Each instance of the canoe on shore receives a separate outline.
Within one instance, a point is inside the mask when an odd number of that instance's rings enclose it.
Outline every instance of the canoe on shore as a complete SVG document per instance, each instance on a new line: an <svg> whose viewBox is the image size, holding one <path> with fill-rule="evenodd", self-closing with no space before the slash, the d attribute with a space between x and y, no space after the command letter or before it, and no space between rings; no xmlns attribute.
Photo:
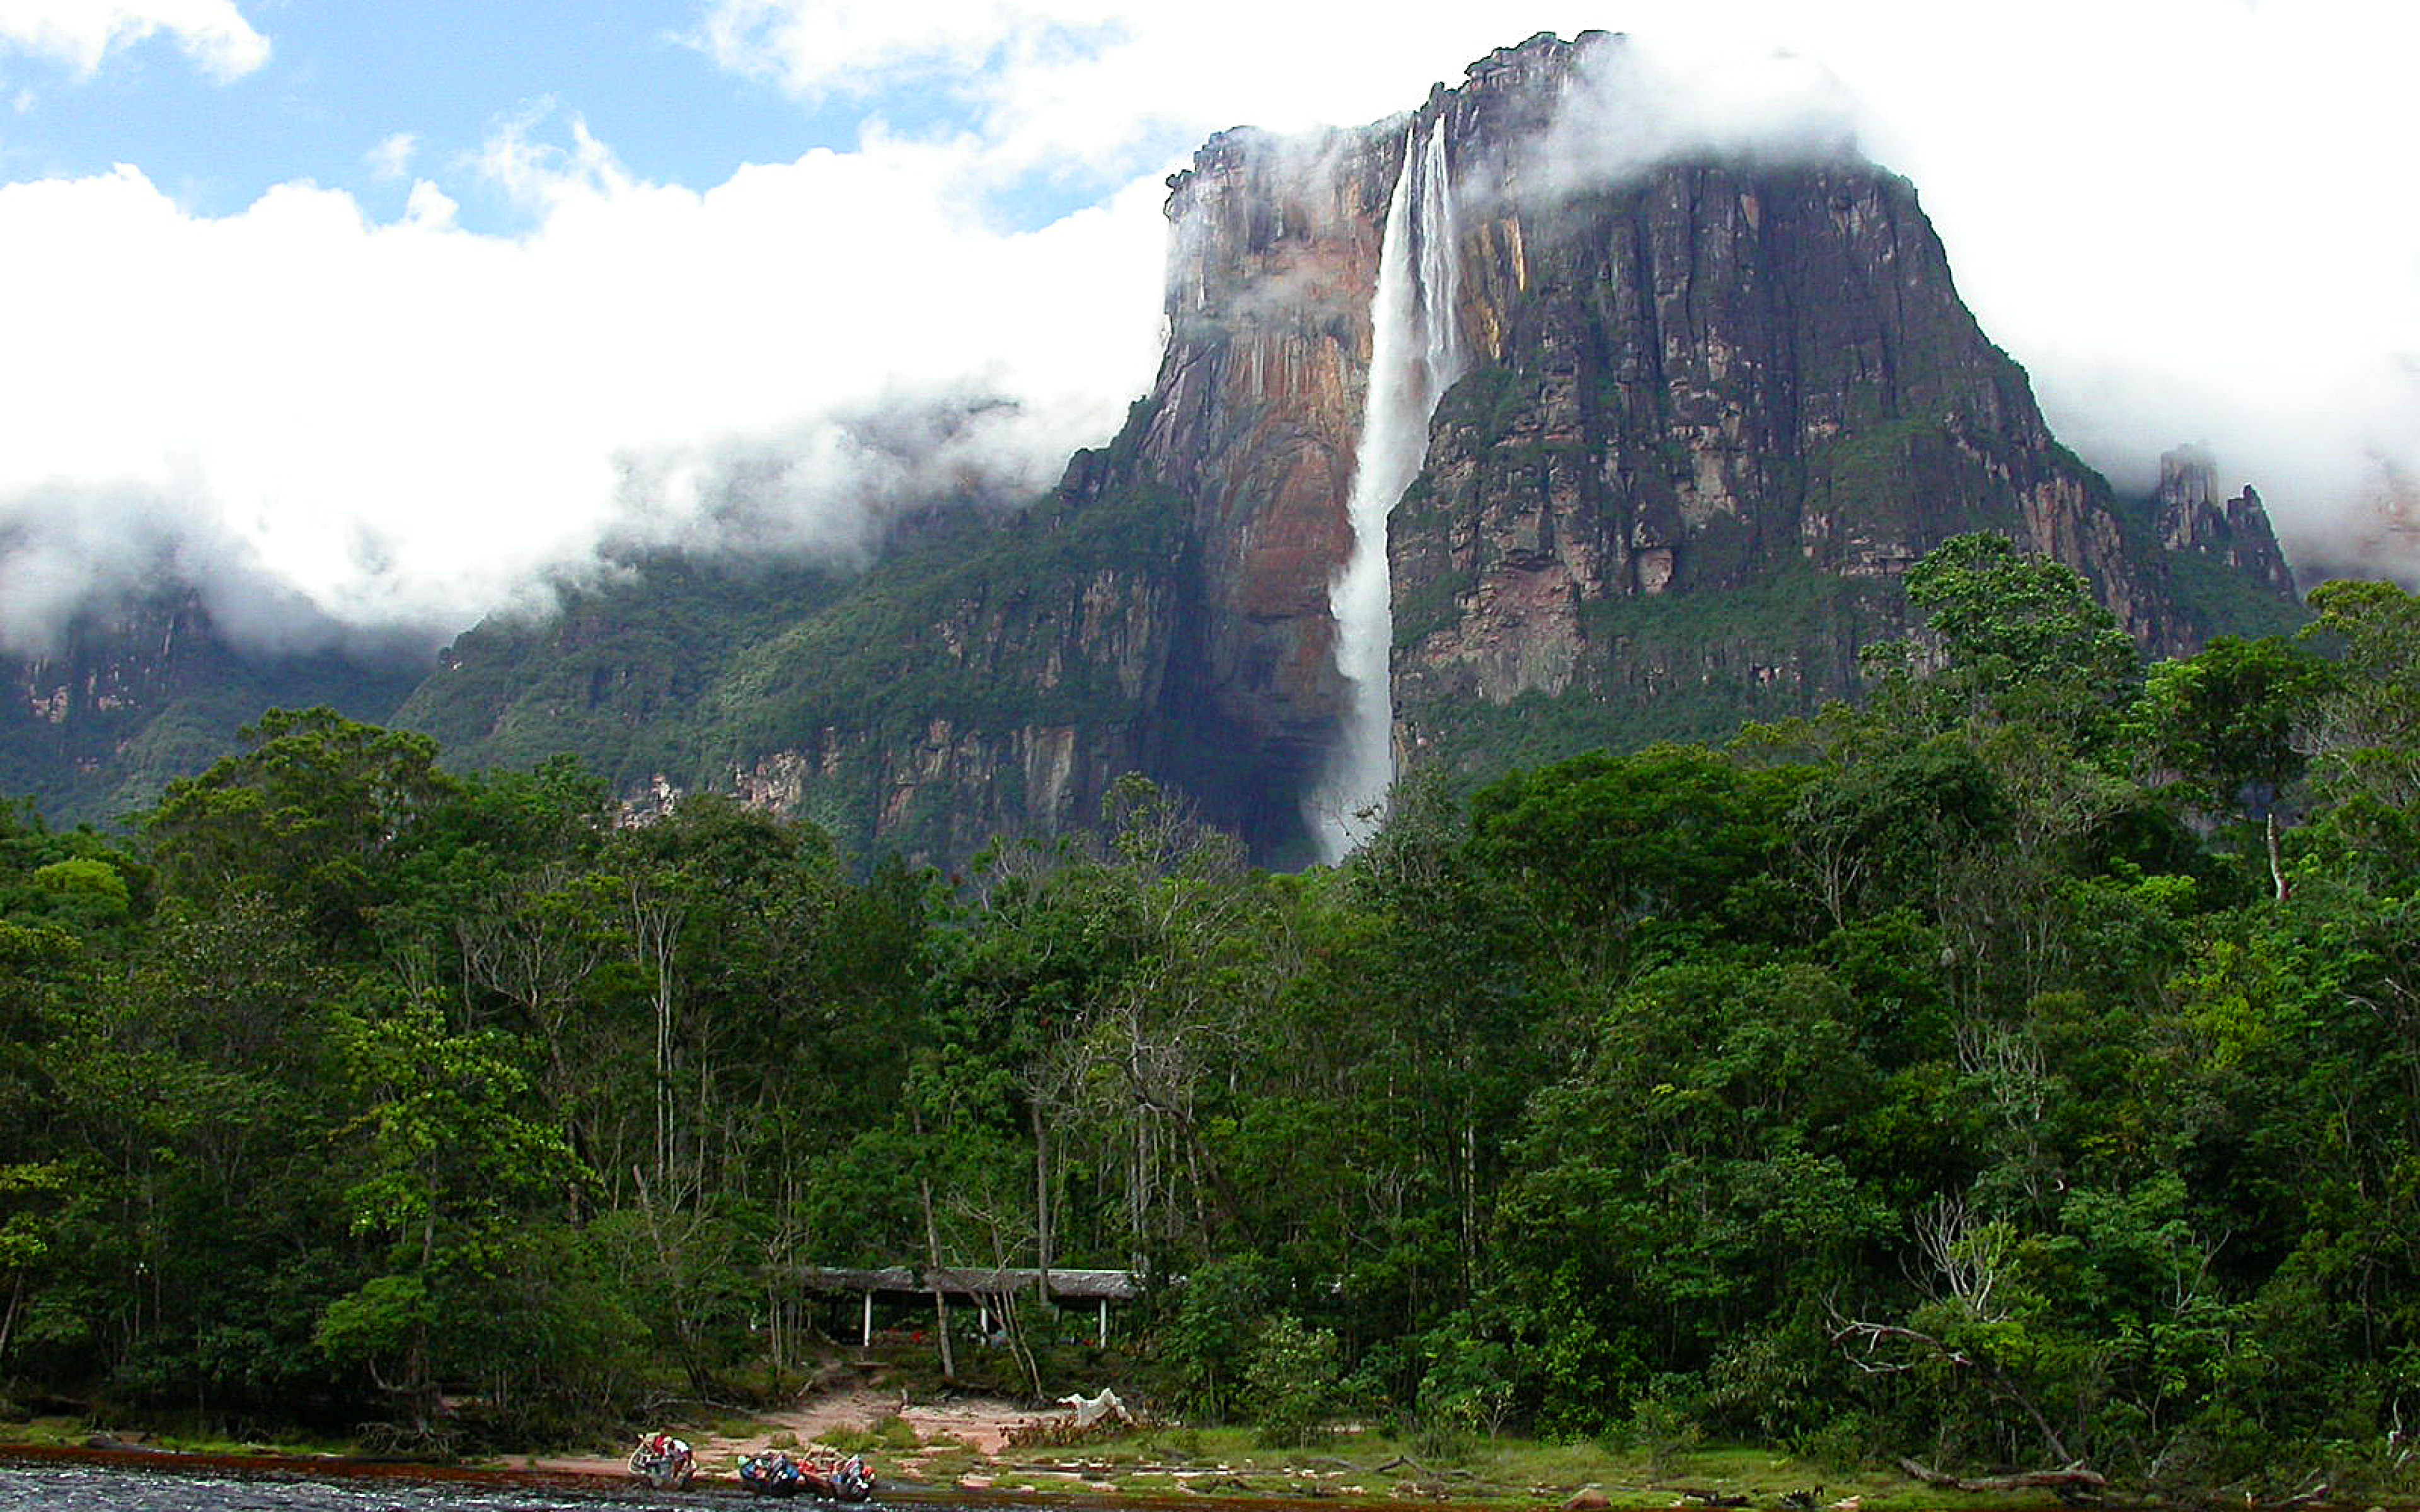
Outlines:
<svg viewBox="0 0 2420 1512"><path fill-rule="evenodd" d="M781 1450L768 1450L744 1458L736 1471L741 1485L752 1493L777 1498L803 1495L830 1501L863 1502L870 1497L875 1482L872 1473L858 1455L844 1458L821 1457L801 1460Z"/></svg>
<svg viewBox="0 0 2420 1512"><path fill-rule="evenodd" d="M697 1467L692 1448L685 1440L661 1432L642 1436L627 1461L629 1472L654 1489L689 1489L696 1478Z"/></svg>

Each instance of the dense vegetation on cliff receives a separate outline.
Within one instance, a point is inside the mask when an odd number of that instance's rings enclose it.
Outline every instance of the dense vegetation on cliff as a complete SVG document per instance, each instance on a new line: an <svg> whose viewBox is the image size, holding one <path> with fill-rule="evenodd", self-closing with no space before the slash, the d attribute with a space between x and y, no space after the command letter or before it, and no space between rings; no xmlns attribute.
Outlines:
<svg viewBox="0 0 2420 1512"><path fill-rule="evenodd" d="M646 827L615 827L604 784L566 761L469 779L443 773L433 742L312 712L264 720L246 752L171 789L131 842L16 820L0 831L0 1394L181 1406L244 1419L384 1420L404 1439L527 1439L619 1420L666 1391L721 1396L797 1380L817 1320L794 1268L875 1261L1135 1266L1152 1278L1121 1382L1187 1416L1392 1414L1442 1445L1516 1424L1559 1436L1674 1421L1843 1459L1908 1451L1960 1466L2084 1464L2154 1490L2406 1476L2420 1365L2420 600L2380 584L2324 587L2307 640L2228 640L2149 670L2068 570L1965 536L1909 574L1927 636L1869 660L1869 702L1705 746L1585 755L1453 797L1415 790L1350 865L1293 877L1258 872L1146 783L1111 792L1105 845L1003 846L961 879L845 859L823 832L701 795Z"/></svg>
<svg viewBox="0 0 2420 1512"><path fill-rule="evenodd" d="M114 614L90 610L60 654L15 669L16 701L0 700L0 792L35 794L50 815L113 819L237 748L236 732L270 704L318 704L435 738L452 771L514 769L569 753L637 810L706 790L817 825L853 855L891 850L957 872L994 839L1086 830L1116 779L1139 770L1273 867L1331 854L1343 838L1333 757L1361 703L1338 648L1387 642L1393 731L1408 769L1439 772L1457 796L1520 766L1670 740L1722 740L1745 721L1801 717L1860 692L1860 651L1906 632L1905 568L1948 537L1990 530L2078 570L2149 656L2184 655L2219 634L2287 633L2303 622L2291 575L2255 491L2228 495L2205 447L2170 453L2153 495L2124 498L2052 435L2023 369L1974 319L1913 184L1855 155L1686 149L1616 166L1593 156L1594 107L1627 95L1627 41L1542 33L1478 60L1405 116L1286 138L1246 128L1216 134L1170 182L1166 334L1158 374L1105 447L1075 453L1057 486L1025 506L948 488L899 503L861 544L866 558L613 547L558 583L545 613L497 613L444 650L372 674L331 656L260 664L229 652L193 593L151 592ZM1387 590L1341 613L1333 590L1372 532L1347 517L1355 483L1389 438L1425 448L1385 528ZM1379 349L1435 350L1435 408L1370 405ZM1439 279L1381 308L1388 249L1434 248Z"/></svg>

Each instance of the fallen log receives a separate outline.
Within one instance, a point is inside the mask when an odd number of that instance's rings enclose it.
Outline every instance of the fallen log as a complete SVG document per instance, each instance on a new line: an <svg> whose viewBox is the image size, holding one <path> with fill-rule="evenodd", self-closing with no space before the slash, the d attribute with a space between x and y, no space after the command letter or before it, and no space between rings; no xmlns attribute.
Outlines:
<svg viewBox="0 0 2420 1512"><path fill-rule="evenodd" d="M1466 1468L1449 1467L1430 1468L1406 1456L1399 1455L1362 1473L1373 1474L1387 1473L1399 1470L1406 1470L1417 1475L1433 1479L1445 1478L1474 1479L1479 1472ZM1358 1468L1347 1461L1336 1461L1346 1469L1358 1472Z"/></svg>
<svg viewBox="0 0 2420 1512"><path fill-rule="evenodd" d="M1897 1464L1909 1476L1931 1486L1971 1492L2049 1489L2067 1498L2101 1493L2108 1488L2105 1477L2076 1463L2063 1468L1983 1477L1961 1477L1931 1468L1910 1458L1901 1458Z"/></svg>

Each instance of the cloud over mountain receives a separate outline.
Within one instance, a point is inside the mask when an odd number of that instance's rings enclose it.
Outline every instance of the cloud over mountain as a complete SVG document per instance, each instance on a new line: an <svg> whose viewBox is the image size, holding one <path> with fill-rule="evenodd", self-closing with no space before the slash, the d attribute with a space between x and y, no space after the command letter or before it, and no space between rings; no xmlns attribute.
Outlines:
<svg viewBox="0 0 2420 1512"><path fill-rule="evenodd" d="M348 193L289 184L231 218L195 218L136 171L0 188L0 242L11 250L16 361L0 371L0 403L14 419L0 445L0 516L118 517L138 499L153 528L135 533L67 522L44 530L44 581L63 585L79 559L95 583L112 581L152 538L215 541L346 622L411 624L442 636L613 536L782 549L861 545L905 468L967 492L1033 490L1048 482L1072 447L1105 435L1149 374L1159 280L1156 195L1078 211L1032 232L997 231L975 209L952 152L906 142L749 169L706 193L636 180L584 132L558 152L505 131L486 166L534 207L534 229L509 238L462 230L443 192L424 180L401 220L373 224ZM867 441L871 414L955 414L947 466ZM61 588L13 605L0 627L18 640L70 598ZM718 491L741 475L755 479L750 507L734 515ZM783 458L734 470L730 457Z"/></svg>
<svg viewBox="0 0 2420 1512"><path fill-rule="evenodd" d="M582 124L576 100L504 101L481 150L447 158L400 119L351 150L364 172L411 184L402 209L380 219L355 193L294 177L230 214L206 214L141 165L0 185L0 255L12 360L0 370L0 515L42 547L0 625L19 644L161 539L225 575L279 583L334 620L444 635L616 540L857 552L906 491L939 486L993 499L1041 486L1073 446L1102 439L1149 378L1158 322L1161 176L1210 130L1248 122L1280 131L1386 116L1514 33L1466 5L1413 0L1387 16L1242 0L1207 16L1111 0L957 0L924 8L835 0L702 0L681 39L727 71L855 117L851 143L748 166L705 188L650 179ZM2165 445L2207 437L2229 485L2257 482L2290 544L2322 538L2390 468L2420 475L2420 201L2402 193L2401 69L2420 47L2420 14L2347 1L2145 0L2118 10L2066 0L2005 10L1884 0L1637 4L1546 6L1514 28L1627 26L1655 65L1573 144L1573 162L1620 162L1647 125L1738 143L1847 133L1918 184L1983 325L2027 367L2059 432L2122 484L2143 484ZM245 89L276 73L269 39L228 0L20 0L0 6L0 44L89 72L150 37ZM508 202L520 221L506 232L464 225L473 194Z"/></svg>

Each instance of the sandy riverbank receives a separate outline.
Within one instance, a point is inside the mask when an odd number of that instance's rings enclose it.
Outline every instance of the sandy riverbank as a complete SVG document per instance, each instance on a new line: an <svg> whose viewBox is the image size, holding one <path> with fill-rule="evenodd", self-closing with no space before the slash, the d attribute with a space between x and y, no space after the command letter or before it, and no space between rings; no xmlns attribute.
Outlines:
<svg viewBox="0 0 2420 1512"><path fill-rule="evenodd" d="M720 1475L733 1472L742 1458L782 1443L792 1447L810 1444L825 1433L840 1429L865 1430L887 1417L898 1416L925 1443L955 1439L986 1458L999 1456L1011 1428L1041 1418L1069 1415L1066 1409L1047 1413L1001 1398L956 1398L941 1403L903 1405L898 1393L857 1387L825 1393L789 1409L757 1414L755 1429L743 1436L683 1430L695 1451L701 1473ZM577 1473L621 1473L625 1468L622 1457L559 1456L516 1460L514 1464L537 1471ZM886 1456L876 1469L892 1473L915 1474L920 1455Z"/></svg>

